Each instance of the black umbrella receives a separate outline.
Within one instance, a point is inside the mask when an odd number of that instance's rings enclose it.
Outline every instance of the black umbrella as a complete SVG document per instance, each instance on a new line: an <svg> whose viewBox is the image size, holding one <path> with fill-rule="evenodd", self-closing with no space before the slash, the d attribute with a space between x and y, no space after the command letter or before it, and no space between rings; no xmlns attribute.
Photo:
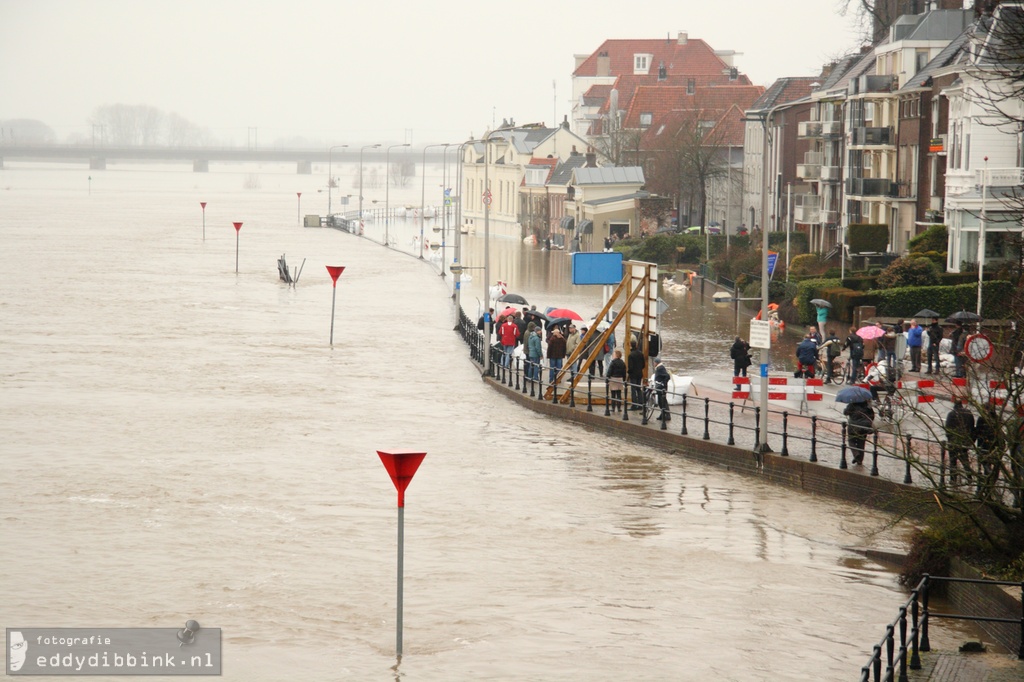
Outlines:
<svg viewBox="0 0 1024 682"><path fill-rule="evenodd" d="M917 312L913 317L916 318L937 318L941 317L940 313L930 309L925 308Z"/></svg>
<svg viewBox="0 0 1024 682"><path fill-rule="evenodd" d="M847 403L866 402L872 400L872 394L869 390L859 386L848 386L841 389L837 392L835 400L839 403Z"/></svg>
<svg viewBox="0 0 1024 682"><path fill-rule="evenodd" d="M546 323L546 329L550 330L556 326L561 327L565 326L566 327L574 321L570 318L562 317L555 318L550 318Z"/></svg>
<svg viewBox="0 0 1024 682"><path fill-rule="evenodd" d="M523 312L523 317L526 322L534 321L546 325L549 320L548 316L536 310L529 310Z"/></svg>
<svg viewBox="0 0 1024 682"><path fill-rule="evenodd" d="M979 321L983 318L975 313L964 310L956 312L945 319L949 322L974 322Z"/></svg>
<svg viewBox="0 0 1024 682"><path fill-rule="evenodd" d="M513 293L506 293L495 300L508 304L523 305L529 305L526 299L520 295Z"/></svg>
<svg viewBox="0 0 1024 682"><path fill-rule="evenodd" d="M832 304L828 301L820 298L812 299L809 301L813 305L821 307L831 308Z"/></svg>

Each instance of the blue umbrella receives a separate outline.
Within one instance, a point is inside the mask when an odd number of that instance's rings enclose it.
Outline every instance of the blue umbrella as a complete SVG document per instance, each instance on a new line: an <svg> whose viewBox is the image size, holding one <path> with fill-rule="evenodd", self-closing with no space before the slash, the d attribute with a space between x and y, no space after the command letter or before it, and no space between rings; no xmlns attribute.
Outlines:
<svg viewBox="0 0 1024 682"><path fill-rule="evenodd" d="M872 394L869 390L859 386L848 386L839 390L836 395L836 402L841 403L867 402L872 400Z"/></svg>

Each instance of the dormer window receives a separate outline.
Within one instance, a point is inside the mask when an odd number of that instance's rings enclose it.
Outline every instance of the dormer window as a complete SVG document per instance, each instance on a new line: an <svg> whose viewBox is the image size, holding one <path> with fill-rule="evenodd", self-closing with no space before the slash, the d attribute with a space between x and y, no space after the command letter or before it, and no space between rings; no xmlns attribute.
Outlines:
<svg viewBox="0 0 1024 682"><path fill-rule="evenodd" d="M667 78L667 71L663 61L659 63L658 74L658 81L665 81Z"/></svg>
<svg viewBox="0 0 1024 682"><path fill-rule="evenodd" d="M645 112L640 114L640 127L645 128L650 127L653 121L653 114L649 112Z"/></svg>
<svg viewBox="0 0 1024 682"><path fill-rule="evenodd" d="M695 92L695 79L690 77L687 81L686 92L687 95L693 95Z"/></svg>
<svg viewBox="0 0 1024 682"><path fill-rule="evenodd" d="M651 63L653 58L653 54L638 54L640 53L634 55L634 75L648 75L651 67Z"/></svg>

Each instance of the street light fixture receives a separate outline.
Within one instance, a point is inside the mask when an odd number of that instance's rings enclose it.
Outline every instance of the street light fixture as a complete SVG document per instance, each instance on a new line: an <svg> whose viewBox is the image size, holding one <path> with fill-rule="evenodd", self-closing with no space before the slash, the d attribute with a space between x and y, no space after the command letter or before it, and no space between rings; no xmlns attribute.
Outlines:
<svg viewBox="0 0 1024 682"><path fill-rule="evenodd" d="M388 224L390 219L389 204L390 172L390 165L389 158L391 149L399 147L410 147L409 143L390 145L386 149L385 183L386 189L385 214L384 217L385 228L384 245L389 246L389 239Z"/></svg>
<svg viewBox="0 0 1024 682"><path fill-rule="evenodd" d="M420 229L419 252L419 258L423 260L424 242L424 223L425 201L426 165L427 148L436 147L443 147L447 148L452 143L436 143L438 144L425 145L423 149L421 189Z"/></svg>
<svg viewBox="0 0 1024 682"><path fill-rule="evenodd" d="M359 213L358 217L359 233L361 236L363 232L363 154L364 149L380 148L381 144L377 142L376 144L361 146L359 157L359 196L358 209Z"/></svg>
<svg viewBox="0 0 1024 682"><path fill-rule="evenodd" d="M331 214L331 204L332 188L334 184L334 179L332 173L332 153L334 149L347 148L347 143L342 145L331 146L328 151L329 158L328 177L328 219L330 219Z"/></svg>

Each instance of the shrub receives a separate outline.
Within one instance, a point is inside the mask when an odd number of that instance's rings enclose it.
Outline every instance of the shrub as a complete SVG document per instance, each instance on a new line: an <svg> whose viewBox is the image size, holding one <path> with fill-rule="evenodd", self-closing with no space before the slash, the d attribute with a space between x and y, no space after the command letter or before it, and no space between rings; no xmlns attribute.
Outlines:
<svg viewBox="0 0 1024 682"><path fill-rule="evenodd" d="M947 250L948 246L948 232L945 225L934 225L924 232L910 239L908 243L910 253L915 253L940 252L944 254Z"/></svg>
<svg viewBox="0 0 1024 682"><path fill-rule="evenodd" d="M803 324L810 324L816 321L815 309L809 300L821 297L821 291L830 287L840 287L842 282L838 279L814 279L801 281L797 286L797 290L794 301L799 317L799 322Z"/></svg>
<svg viewBox="0 0 1024 682"><path fill-rule="evenodd" d="M899 582L904 586L910 588L916 587L925 573L937 576L948 576L952 557L960 557L982 544L979 532L966 517L944 512L929 518L924 527L915 531L912 538L910 549L900 573Z"/></svg>
<svg viewBox="0 0 1024 682"><path fill-rule="evenodd" d="M808 240L806 232L793 231L789 233L790 250L792 254L801 254L808 252ZM787 240L787 234L784 230L777 232L770 232L768 236L769 250L776 251L784 252Z"/></svg>
<svg viewBox="0 0 1024 682"><path fill-rule="evenodd" d="M977 283L952 286L902 287L868 292L876 298L877 314L883 316L899 317L911 315L920 308L931 308L947 315L962 309L974 310L977 299ZM1011 306L1014 287L1009 281L985 281L983 287L983 316L989 318L1003 318Z"/></svg>
<svg viewBox="0 0 1024 682"><path fill-rule="evenodd" d="M828 266L821 258L819 254L806 253L795 257L791 261L789 267L790 276L821 275Z"/></svg>
<svg viewBox="0 0 1024 682"><path fill-rule="evenodd" d="M879 275L877 283L880 288L885 288L915 286L931 286L939 283L939 270L933 262L927 258L907 256L894 261Z"/></svg>

